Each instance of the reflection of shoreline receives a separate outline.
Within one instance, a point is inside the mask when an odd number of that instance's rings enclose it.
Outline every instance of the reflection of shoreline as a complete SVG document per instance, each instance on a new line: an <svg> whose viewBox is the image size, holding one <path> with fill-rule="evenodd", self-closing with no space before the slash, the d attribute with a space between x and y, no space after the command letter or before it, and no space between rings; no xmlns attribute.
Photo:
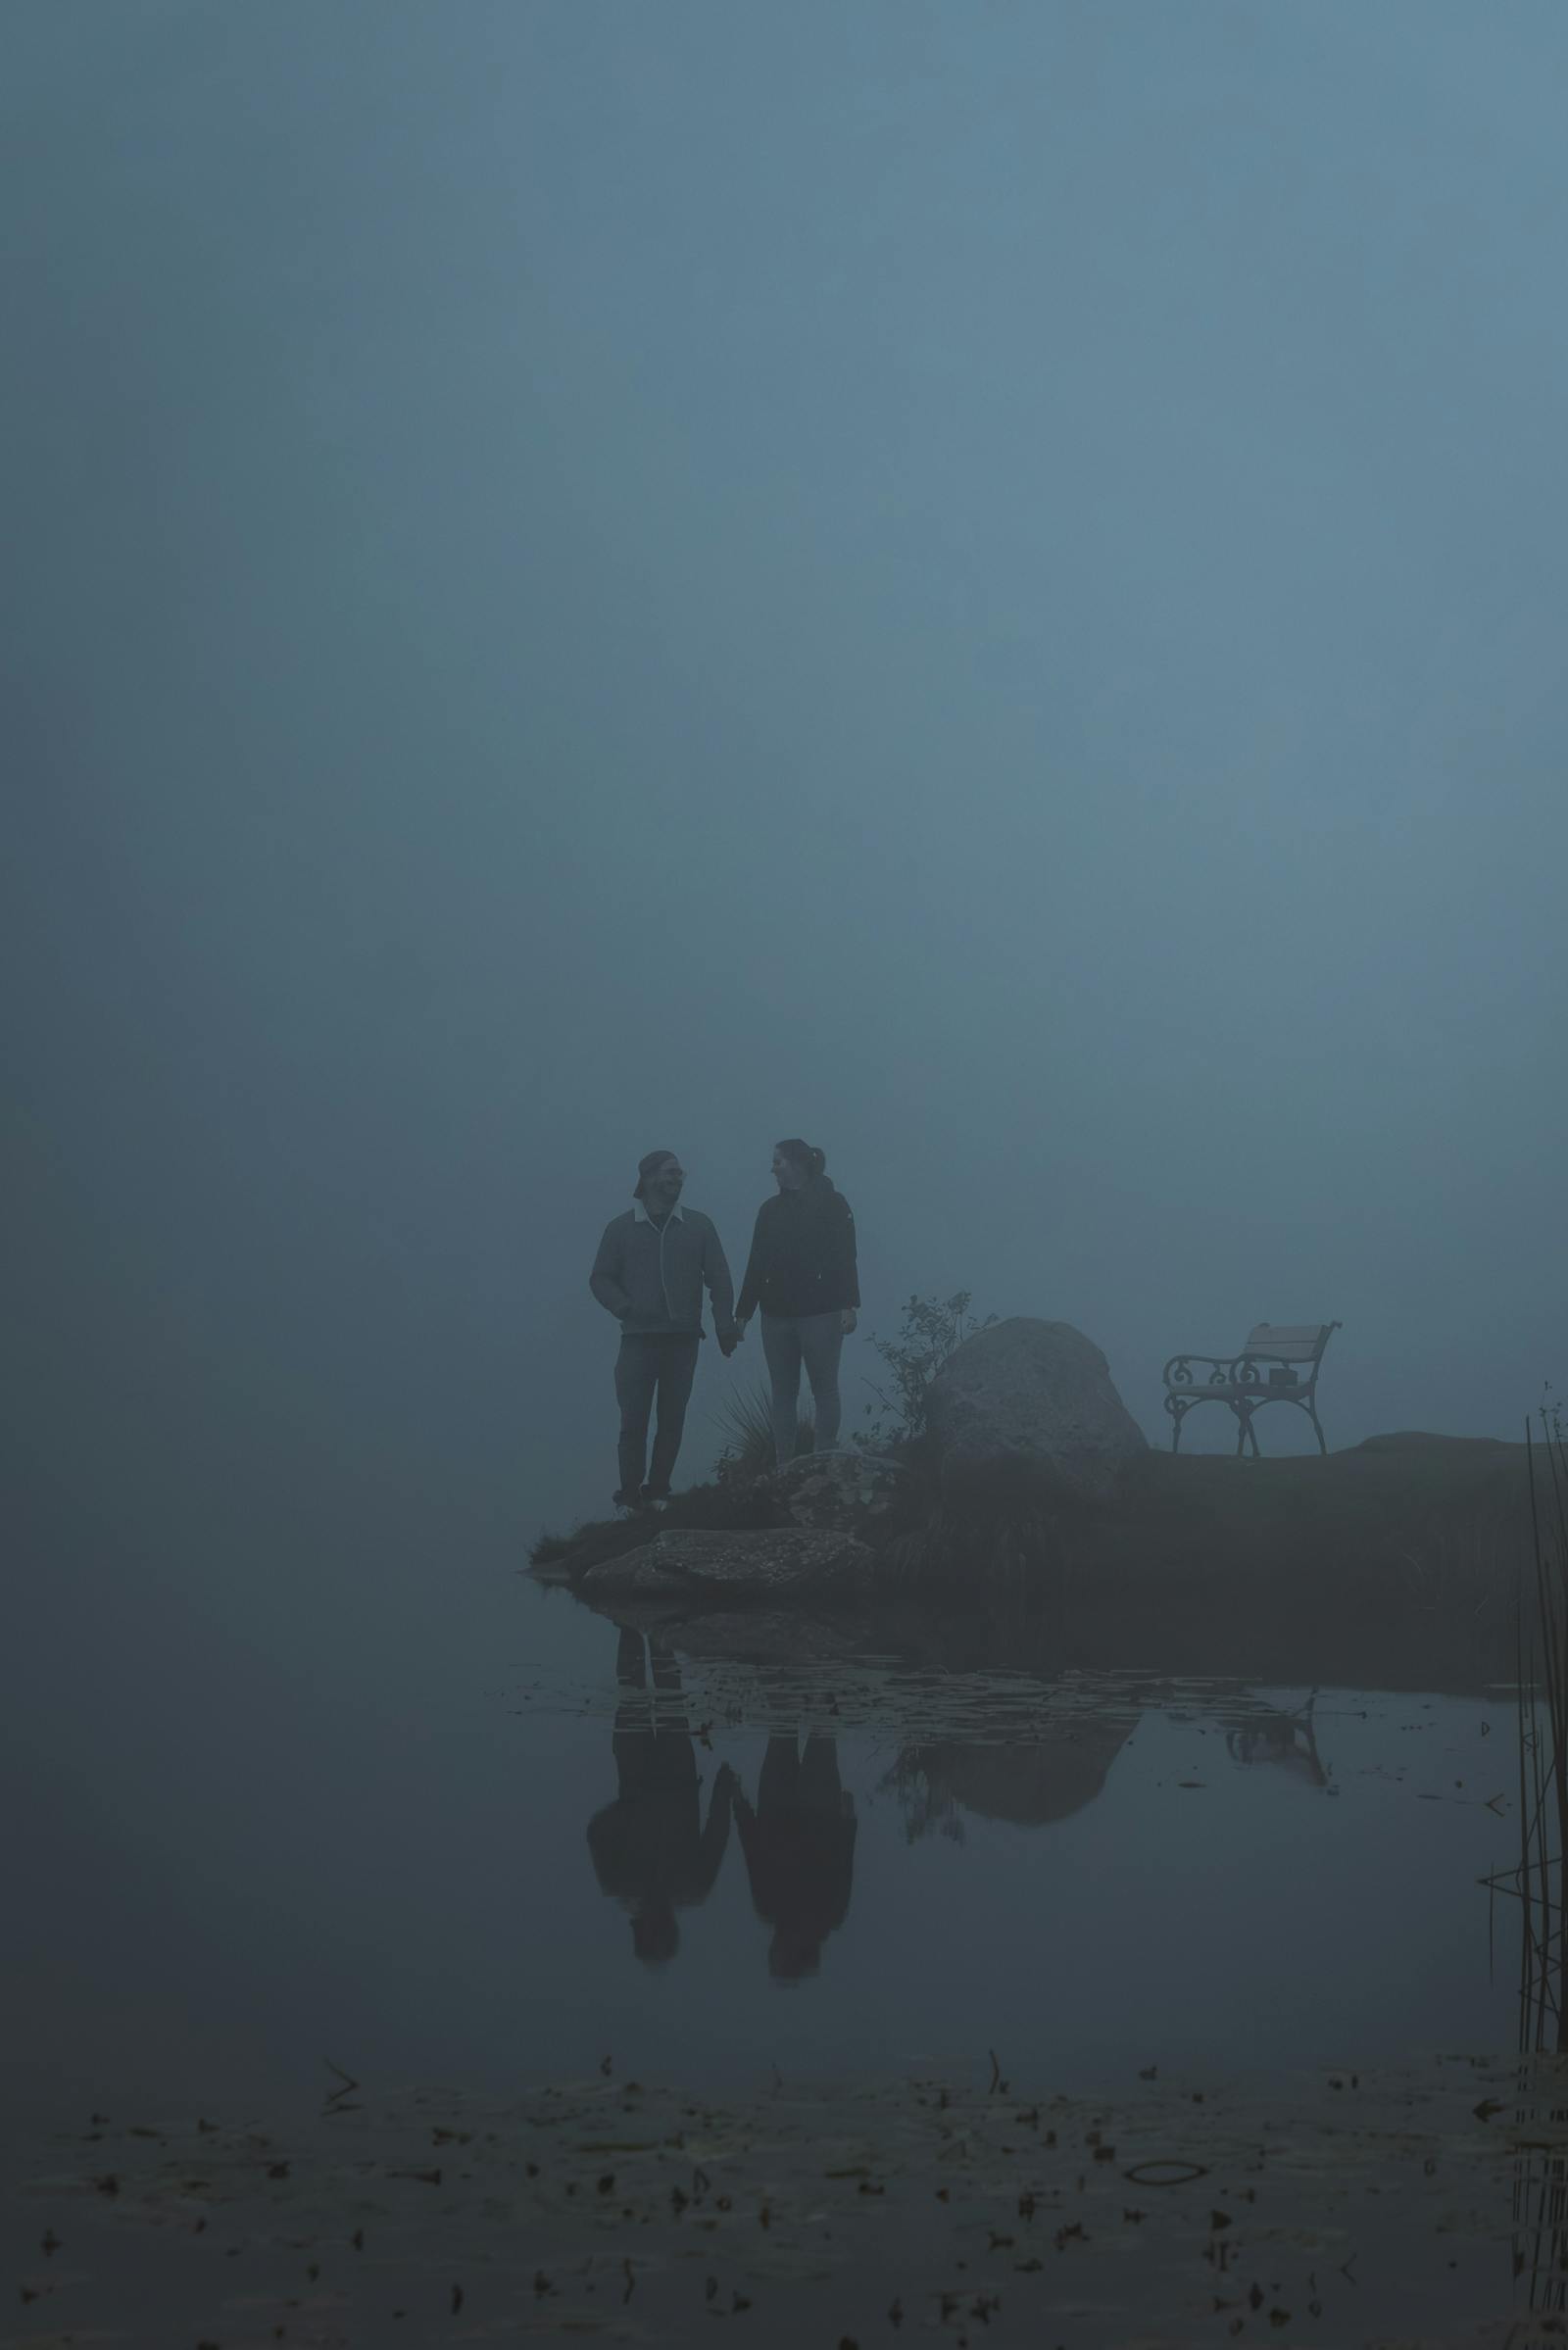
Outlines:
<svg viewBox="0 0 1568 2350"><path fill-rule="evenodd" d="M616 1601L614 1618L642 1626L695 1661L712 1659L784 1670L853 1667L871 1657L887 1670L955 1674L999 1673L1055 1683L1068 1672L1128 1677L1128 1657L1137 1657L1139 1682L1226 1681L1241 1685L1480 1696L1515 1679L1513 1628L1477 1623L1459 1611L1432 1610L1415 1625L1319 1613L1310 1623L1243 1621L1222 1608L1152 1620L1081 1591L1048 1608L1011 1612L881 1598L829 1611L821 1607Z"/></svg>

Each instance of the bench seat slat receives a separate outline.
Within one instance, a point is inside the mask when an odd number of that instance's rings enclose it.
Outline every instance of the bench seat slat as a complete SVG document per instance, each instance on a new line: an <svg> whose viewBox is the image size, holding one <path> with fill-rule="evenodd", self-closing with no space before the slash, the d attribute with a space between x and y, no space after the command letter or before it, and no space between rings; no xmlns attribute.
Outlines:
<svg viewBox="0 0 1568 2350"><path fill-rule="evenodd" d="M1325 1336L1324 1326L1273 1326L1257 1325L1249 1335L1242 1351L1273 1354L1295 1360L1307 1359L1318 1350Z"/></svg>

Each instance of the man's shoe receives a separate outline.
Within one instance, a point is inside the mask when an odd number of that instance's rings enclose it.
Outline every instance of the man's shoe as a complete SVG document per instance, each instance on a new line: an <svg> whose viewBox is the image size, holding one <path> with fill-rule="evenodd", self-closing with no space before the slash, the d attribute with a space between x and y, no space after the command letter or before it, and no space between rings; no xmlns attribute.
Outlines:
<svg viewBox="0 0 1568 2350"><path fill-rule="evenodd" d="M612 1502L615 1507L633 1511L640 1509L643 1505L643 1497L641 1490L628 1491L618 1490L612 1494Z"/></svg>
<svg viewBox="0 0 1568 2350"><path fill-rule="evenodd" d="M671 1492L668 1485L661 1486L645 1485L642 1491L642 1500L645 1505L650 1505L667 1502L671 1497Z"/></svg>

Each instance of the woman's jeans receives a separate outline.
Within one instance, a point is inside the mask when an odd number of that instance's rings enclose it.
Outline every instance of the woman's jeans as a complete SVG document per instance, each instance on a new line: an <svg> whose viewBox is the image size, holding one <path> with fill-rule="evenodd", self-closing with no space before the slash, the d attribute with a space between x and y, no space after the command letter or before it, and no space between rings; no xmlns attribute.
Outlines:
<svg viewBox="0 0 1568 2350"><path fill-rule="evenodd" d="M795 1457L798 1431L797 1410L801 1371L804 1362L813 1397L816 1452L832 1451L837 1446L841 1416L838 1377L843 1339L843 1311L836 1310L794 1318L761 1315L762 1346L771 1383L771 1418L777 1463L782 1468Z"/></svg>

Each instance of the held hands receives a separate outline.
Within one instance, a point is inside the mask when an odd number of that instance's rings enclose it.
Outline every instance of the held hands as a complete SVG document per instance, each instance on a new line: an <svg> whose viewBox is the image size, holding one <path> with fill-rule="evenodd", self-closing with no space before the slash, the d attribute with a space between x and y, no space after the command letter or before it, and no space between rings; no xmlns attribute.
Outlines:
<svg viewBox="0 0 1568 2350"><path fill-rule="evenodd" d="M721 1354L727 1359L744 1340L747 1326L745 1320L737 1320L731 1336L727 1339L721 1337L719 1341ZM851 1335L858 1326L858 1310L852 1307L843 1310L841 1316L841 1326L844 1335Z"/></svg>

